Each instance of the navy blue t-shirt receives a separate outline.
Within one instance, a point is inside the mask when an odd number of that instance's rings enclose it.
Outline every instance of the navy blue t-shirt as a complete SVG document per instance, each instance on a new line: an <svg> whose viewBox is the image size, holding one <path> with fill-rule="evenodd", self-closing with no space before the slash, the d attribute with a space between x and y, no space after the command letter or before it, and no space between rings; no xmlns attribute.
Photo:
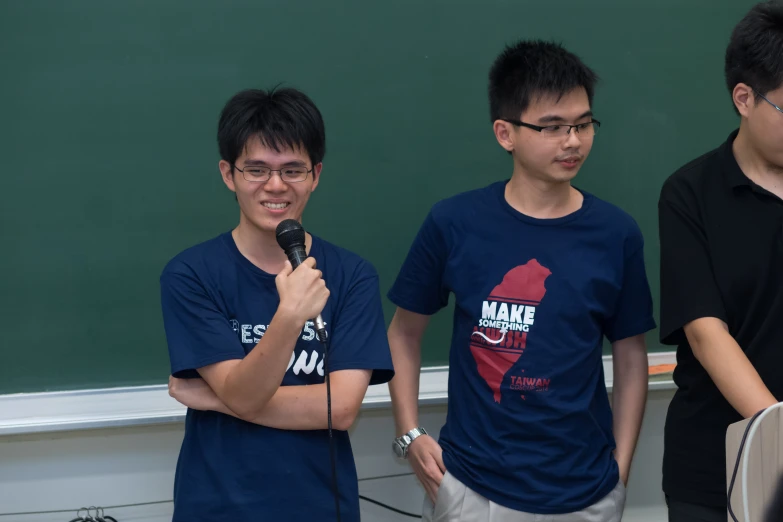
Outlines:
<svg viewBox="0 0 783 522"><path fill-rule="evenodd" d="M188 410L184 437L176 471L174 491L174 522L258 520L263 521L308 521L335 518L327 430L301 431L281 430L260 426L217 412ZM225 234L184 251L168 263L161 276L162 309L173 376L198 377L197 369L221 361L244 358L262 337L280 303L273 275L261 271L239 252L230 233ZM372 265L356 255L313 236L310 257L314 257L331 294L322 313L330 339L329 372L350 369L373 369L371 384L387 382L393 374L381 303L378 275ZM323 345L317 340L312 322L305 324L283 379L282 386L320 384L324 382ZM357 477L348 432L333 430L342 520L359 521Z"/></svg>
<svg viewBox="0 0 783 522"><path fill-rule="evenodd" d="M547 514L567 513L584 509L609 493L619 481L618 467L612 453L615 448L611 414L602 365L602 346L604 335L612 342L653 330L652 300L644 268L642 235L633 219L621 210L585 192L581 209L562 218L540 220L515 211L504 198L505 182L500 182L441 201L431 209L388 296L398 307L427 316L446 306L451 292L456 296L449 364L449 396L447 420L440 433L444 462L450 473L474 491L500 505L520 511Z"/></svg>

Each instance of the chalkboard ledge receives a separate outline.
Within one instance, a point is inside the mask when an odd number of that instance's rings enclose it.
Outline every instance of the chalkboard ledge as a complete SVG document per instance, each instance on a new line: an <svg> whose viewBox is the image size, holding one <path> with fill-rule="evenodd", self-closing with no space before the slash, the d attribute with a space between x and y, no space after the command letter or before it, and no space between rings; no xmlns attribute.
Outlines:
<svg viewBox="0 0 783 522"><path fill-rule="evenodd" d="M0 395L0 436L18 435L176 423L184 421L186 409L169 396L166 385L22 394ZM446 404L447 400L448 366L425 368L420 376L420 405ZM369 387L362 405L363 410L389 408L391 404L388 388L386 384ZM676 363L674 352L649 353L648 360L651 368ZM667 390L676 388L668 373L650 379L649 390ZM612 390L612 356L604 356L603 361L607 390Z"/></svg>

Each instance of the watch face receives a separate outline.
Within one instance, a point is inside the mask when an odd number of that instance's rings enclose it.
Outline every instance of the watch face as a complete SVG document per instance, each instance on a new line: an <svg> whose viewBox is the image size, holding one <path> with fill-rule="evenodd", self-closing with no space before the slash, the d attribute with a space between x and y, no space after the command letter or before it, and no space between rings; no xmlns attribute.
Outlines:
<svg viewBox="0 0 783 522"><path fill-rule="evenodd" d="M392 445L393 445L393 450L396 455L401 458L403 457L403 449L399 442L395 440Z"/></svg>

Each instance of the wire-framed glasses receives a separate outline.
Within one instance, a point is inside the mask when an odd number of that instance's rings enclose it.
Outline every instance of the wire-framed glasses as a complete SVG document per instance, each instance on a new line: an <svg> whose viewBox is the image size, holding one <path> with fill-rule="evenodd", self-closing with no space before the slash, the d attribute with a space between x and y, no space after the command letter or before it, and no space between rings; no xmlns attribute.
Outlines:
<svg viewBox="0 0 783 522"><path fill-rule="evenodd" d="M525 127L539 132L544 136L549 138L560 139L564 138L569 135L574 128L581 138L593 138L597 133L597 131L600 126L600 122L594 119L590 121L572 125L570 124L561 124L542 126L535 125L512 119L501 119L516 126Z"/></svg>
<svg viewBox="0 0 783 522"><path fill-rule="evenodd" d="M244 179L250 182L265 182L269 180L273 172L278 172L282 180L287 183L295 183L304 181L312 170L302 166L290 166L279 169L272 169L269 167L261 165L246 165L243 170L234 164L234 168L242 173Z"/></svg>

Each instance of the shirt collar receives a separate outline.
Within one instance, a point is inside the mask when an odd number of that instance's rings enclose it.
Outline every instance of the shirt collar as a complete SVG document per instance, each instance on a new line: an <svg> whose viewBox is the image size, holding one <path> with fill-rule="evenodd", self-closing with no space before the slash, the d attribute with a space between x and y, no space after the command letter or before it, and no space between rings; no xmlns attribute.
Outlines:
<svg viewBox="0 0 783 522"><path fill-rule="evenodd" d="M724 178L730 188L735 189L738 187L752 187L753 185L749 178L742 171L737 162L733 152L733 144L739 132L738 128L730 134L727 140L721 148L722 162Z"/></svg>

